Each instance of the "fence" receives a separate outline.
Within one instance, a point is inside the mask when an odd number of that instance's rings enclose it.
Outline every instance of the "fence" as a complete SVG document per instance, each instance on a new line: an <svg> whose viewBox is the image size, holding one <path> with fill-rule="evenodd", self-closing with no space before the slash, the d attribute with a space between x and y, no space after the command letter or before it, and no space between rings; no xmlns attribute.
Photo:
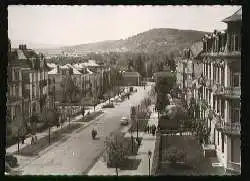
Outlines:
<svg viewBox="0 0 250 181"><path fill-rule="evenodd" d="M156 175L159 167L160 153L160 148L161 134L157 132L156 137L155 147L154 151L154 155L152 164L151 175L154 175L152 176Z"/></svg>

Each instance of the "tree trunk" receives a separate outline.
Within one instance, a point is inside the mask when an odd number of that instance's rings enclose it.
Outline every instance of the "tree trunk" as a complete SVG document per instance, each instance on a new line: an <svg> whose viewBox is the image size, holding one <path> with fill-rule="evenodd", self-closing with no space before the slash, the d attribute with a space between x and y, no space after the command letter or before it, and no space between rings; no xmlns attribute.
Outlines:
<svg viewBox="0 0 250 181"><path fill-rule="evenodd" d="M50 143L50 130L51 128L49 126L49 145Z"/></svg>
<svg viewBox="0 0 250 181"><path fill-rule="evenodd" d="M118 176L118 168L116 164L116 176Z"/></svg>

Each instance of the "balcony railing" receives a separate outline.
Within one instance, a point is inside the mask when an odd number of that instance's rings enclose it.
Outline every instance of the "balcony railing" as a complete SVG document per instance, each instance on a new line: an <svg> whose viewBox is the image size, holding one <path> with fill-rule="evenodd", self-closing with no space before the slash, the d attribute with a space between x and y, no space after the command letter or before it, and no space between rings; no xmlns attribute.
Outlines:
<svg viewBox="0 0 250 181"><path fill-rule="evenodd" d="M47 85L47 81L45 80L40 80L39 82L39 86L42 87L46 86Z"/></svg>
<svg viewBox="0 0 250 181"><path fill-rule="evenodd" d="M217 95L221 95L225 93L225 89L224 86L217 84L216 85L215 94Z"/></svg>
<svg viewBox="0 0 250 181"><path fill-rule="evenodd" d="M216 124L216 128L222 131L226 134L240 135L241 130L241 126L240 122L234 122L236 123L230 122L218 121Z"/></svg>
<svg viewBox="0 0 250 181"><path fill-rule="evenodd" d="M225 96L234 97L240 97L241 95L241 88L239 87L226 87L224 92Z"/></svg>
<svg viewBox="0 0 250 181"><path fill-rule="evenodd" d="M18 96L9 96L8 94L7 99L8 103L10 103L22 100L22 98Z"/></svg>
<svg viewBox="0 0 250 181"><path fill-rule="evenodd" d="M219 57L236 57L241 56L241 51L233 51L229 52L205 52L201 54L204 56Z"/></svg>
<svg viewBox="0 0 250 181"><path fill-rule="evenodd" d="M229 162L228 163L228 168L227 169L235 171L239 173L241 173L241 163Z"/></svg>

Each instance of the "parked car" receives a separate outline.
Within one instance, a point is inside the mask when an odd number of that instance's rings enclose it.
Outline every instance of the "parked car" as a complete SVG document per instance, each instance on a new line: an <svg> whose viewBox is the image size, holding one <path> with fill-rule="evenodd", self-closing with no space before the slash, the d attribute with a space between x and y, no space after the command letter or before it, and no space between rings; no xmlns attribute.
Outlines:
<svg viewBox="0 0 250 181"><path fill-rule="evenodd" d="M116 101L117 102L122 102L122 99L121 98L117 98Z"/></svg>
<svg viewBox="0 0 250 181"><path fill-rule="evenodd" d="M110 103L103 105L102 108L114 108L114 104L113 103Z"/></svg>
<svg viewBox="0 0 250 181"><path fill-rule="evenodd" d="M5 161L10 165L10 167L14 168L18 166L18 162L16 157L11 154L9 154L7 153L5 157Z"/></svg>
<svg viewBox="0 0 250 181"><path fill-rule="evenodd" d="M120 121L120 124L123 125L128 125L128 121L129 122L127 117L122 117Z"/></svg>

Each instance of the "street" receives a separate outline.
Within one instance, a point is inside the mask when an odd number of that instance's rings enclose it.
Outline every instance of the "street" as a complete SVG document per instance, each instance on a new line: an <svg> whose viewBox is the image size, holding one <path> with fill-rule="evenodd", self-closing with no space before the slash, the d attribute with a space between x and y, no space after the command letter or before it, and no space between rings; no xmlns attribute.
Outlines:
<svg viewBox="0 0 250 181"><path fill-rule="evenodd" d="M73 132L67 140L53 147L47 152L46 152L41 155L37 159L33 160L27 165L21 168L23 175L72 175L87 174L87 172L93 165L97 160L100 155L104 149L104 142L106 137L112 132L120 129L121 128L119 120L122 116L130 117L130 106L139 104L142 99L146 96L148 91L150 90L151 86L147 86L145 91L143 87L136 87L138 92L131 94L130 99L116 105L115 108L110 108L104 109L104 113L103 117L95 122L89 126L83 129L79 132ZM96 140L92 140L91 131L94 128L96 128L98 133Z"/></svg>

